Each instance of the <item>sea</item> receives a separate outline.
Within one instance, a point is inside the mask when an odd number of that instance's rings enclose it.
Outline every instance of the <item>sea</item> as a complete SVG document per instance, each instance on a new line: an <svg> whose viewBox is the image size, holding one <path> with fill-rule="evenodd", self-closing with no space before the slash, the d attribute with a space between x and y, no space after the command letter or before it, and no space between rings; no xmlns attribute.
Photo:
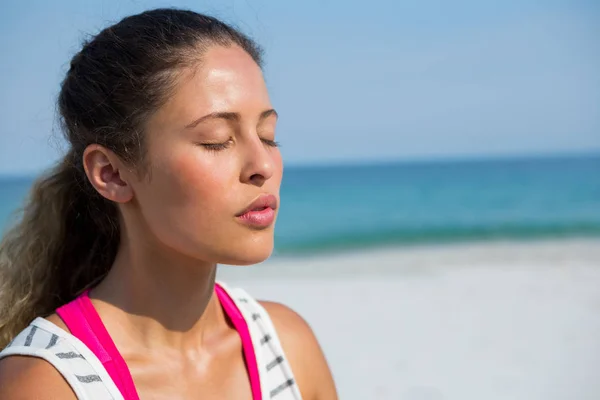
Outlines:
<svg viewBox="0 0 600 400"><path fill-rule="evenodd" d="M541 157L483 160L383 163L329 166L286 166L281 191L281 204L277 224L274 256L298 256L386 246L406 246L498 240L513 240L520 241L553 238L600 237L600 155L561 157ZM0 227L6 228L27 195L35 177L0 177Z"/></svg>

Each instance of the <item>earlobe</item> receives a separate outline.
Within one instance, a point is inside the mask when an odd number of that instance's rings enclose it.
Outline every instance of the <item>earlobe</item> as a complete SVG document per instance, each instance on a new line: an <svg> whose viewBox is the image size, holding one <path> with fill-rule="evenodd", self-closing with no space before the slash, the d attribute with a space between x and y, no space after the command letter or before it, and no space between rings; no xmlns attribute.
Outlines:
<svg viewBox="0 0 600 400"><path fill-rule="evenodd" d="M131 200L133 196L133 192L131 187L122 175L124 169L119 159L114 153L102 146L95 144L87 147L83 155L83 162L85 171L88 178L93 187L98 191L98 193L107 199L119 203L125 203Z"/></svg>

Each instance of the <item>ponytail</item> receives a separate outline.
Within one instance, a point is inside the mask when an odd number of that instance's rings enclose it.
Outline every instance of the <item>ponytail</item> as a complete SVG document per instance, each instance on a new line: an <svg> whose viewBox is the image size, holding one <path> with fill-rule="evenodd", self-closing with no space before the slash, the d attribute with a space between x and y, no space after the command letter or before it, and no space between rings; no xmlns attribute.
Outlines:
<svg viewBox="0 0 600 400"><path fill-rule="evenodd" d="M71 151L57 166L35 183L21 212L20 220L6 232L0 244L0 350L4 347L36 317L49 315L58 307L70 301L83 291L99 282L108 272L115 258L119 241L119 226L116 206L100 196L89 183L75 152Z"/></svg>

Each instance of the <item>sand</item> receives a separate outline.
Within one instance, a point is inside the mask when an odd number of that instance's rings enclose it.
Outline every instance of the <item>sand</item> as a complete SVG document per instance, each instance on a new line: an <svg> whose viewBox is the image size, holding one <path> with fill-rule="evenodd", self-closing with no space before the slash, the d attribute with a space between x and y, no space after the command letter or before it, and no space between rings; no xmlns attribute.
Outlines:
<svg viewBox="0 0 600 400"><path fill-rule="evenodd" d="M333 371L341 400L361 399L468 400L474 399L577 400L600 399L600 240L566 240L524 243L488 243L412 248L393 248L301 259L274 259L250 268L224 267L218 277L231 285L239 285L258 298L280 301L295 309L310 323L322 346Z"/></svg>

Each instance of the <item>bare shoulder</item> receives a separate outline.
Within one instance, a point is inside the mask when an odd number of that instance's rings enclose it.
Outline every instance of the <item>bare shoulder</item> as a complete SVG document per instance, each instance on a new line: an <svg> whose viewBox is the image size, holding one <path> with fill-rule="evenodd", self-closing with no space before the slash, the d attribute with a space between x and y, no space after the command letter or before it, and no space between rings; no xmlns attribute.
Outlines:
<svg viewBox="0 0 600 400"><path fill-rule="evenodd" d="M307 400L334 400L338 398L333 378L330 370L320 345L312 329L302 316L290 308L282 304L268 301L259 301L268 313L276 329L286 355L292 368L303 398Z"/></svg>
<svg viewBox="0 0 600 400"><path fill-rule="evenodd" d="M57 399L72 400L76 400L75 394L59 372L50 364L44 360L39 358L24 356L10 356L0 360L0 399L25 400L53 400Z"/></svg>

